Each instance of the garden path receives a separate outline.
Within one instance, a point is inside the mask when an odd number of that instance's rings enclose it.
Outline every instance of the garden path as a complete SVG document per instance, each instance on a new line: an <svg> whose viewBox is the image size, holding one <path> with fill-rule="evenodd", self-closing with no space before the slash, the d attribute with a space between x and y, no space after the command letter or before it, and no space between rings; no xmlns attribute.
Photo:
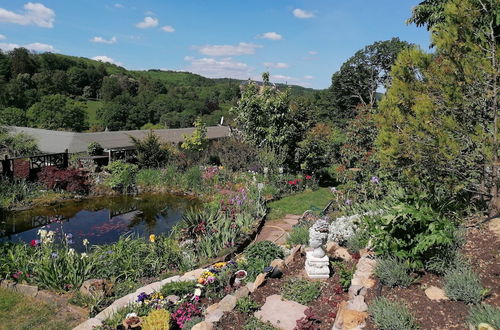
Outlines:
<svg viewBox="0 0 500 330"><path fill-rule="evenodd" d="M297 215L287 214L283 219L277 220L268 221L264 226L259 234L256 239L256 242L263 241L271 241L279 245L282 245L286 243L287 236L286 234L291 231L294 225L297 224L301 216Z"/></svg>

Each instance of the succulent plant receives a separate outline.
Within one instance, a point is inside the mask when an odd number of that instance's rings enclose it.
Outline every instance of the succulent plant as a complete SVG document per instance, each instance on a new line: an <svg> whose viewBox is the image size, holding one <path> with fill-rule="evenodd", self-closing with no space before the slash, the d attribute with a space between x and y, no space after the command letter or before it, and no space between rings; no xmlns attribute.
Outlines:
<svg viewBox="0 0 500 330"><path fill-rule="evenodd" d="M163 309L158 309L160 310L155 310L149 313L144 319L142 326L143 330L170 330L170 313Z"/></svg>

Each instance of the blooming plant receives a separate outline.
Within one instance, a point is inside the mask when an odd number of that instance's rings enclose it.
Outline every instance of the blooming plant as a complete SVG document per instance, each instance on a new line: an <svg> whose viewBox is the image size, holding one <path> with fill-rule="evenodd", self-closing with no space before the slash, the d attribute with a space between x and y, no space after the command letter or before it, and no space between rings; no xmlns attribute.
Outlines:
<svg viewBox="0 0 500 330"><path fill-rule="evenodd" d="M186 301L182 303L172 315L172 318L181 329L183 328L185 323L189 321L195 317L202 316L202 311L199 305L199 303L197 296L193 301Z"/></svg>

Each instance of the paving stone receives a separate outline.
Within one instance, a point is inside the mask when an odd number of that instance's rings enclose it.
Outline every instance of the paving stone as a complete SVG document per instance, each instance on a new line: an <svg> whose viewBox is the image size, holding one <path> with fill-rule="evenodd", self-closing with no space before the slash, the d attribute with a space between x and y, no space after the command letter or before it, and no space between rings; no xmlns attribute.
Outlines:
<svg viewBox="0 0 500 330"><path fill-rule="evenodd" d="M333 326L332 330L340 330L342 329L343 321L343 315L347 305L347 303L346 301L342 301L339 305L337 312L336 318Z"/></svg>
<svg viewBox="0 0 500 330"><path fill-rule="evenodd" d="M179 275L175 275L177 276L170 277L161 281L160 281L162 285L164 285L171 282L178 282L180 280L180 276Z"/></svg>
<svg viewBox="0 0 500 330"><path fill-rule="evenodd" d="M289 254L285 259L285 265L288 265L295 260L298 256L300 252L301 246L302 245L298 245L294 247L293 247Z"/></svg>
<svg viewBox="0 0 500 330"><path fill-rule="evenodd" d="M223 311L226 312L232 311L235 307L236 305L237 299L235 296L231 295L227 295L218 303L219 307L218 308Z"/></svg>
<svg viewBox="0 0 500 330"><path fill-rule="evenodd" d="M437 301L444 300L449 300L444 291L444 290L434 286L428 287L425 291L426 296L431 300Z"/></svg>
<svg viewBox="0 0 500 330"><path fill-rule="evenodd" d="M285 261L282 259L275 259L271 262L270 266L274 267L278 267L280 270L284 270L285 265Z"/></svg>
<svg viewBox="0 0 500 330"><path fill-rule="evenodd" d="M214 328L212 323L210 322L203 321L195 325L190 329L195 330L212 330Z"/></svg>
<svg viewBox="0 0 500 330"><path fill-rule="evenodd" d="M355 298L353 297L360 295L364 296L366 294L367 290L364 286L360 285L351 285L348 291L349 299Z"/></svg>
<svg viewBox="0 0 500 330"><path fill-rule="evenodd" d="M218 309L217 309L206 315L205 320L205 322L214 323L218 322L222 317L224 313L222 310Z"/></svg>
<svg viewBox="0 0 500 330"><path fill-rule="evenodd" d="M36 286L34 286L23 284L18 283L13 287L15 291L27 296L34 297L38 294L38 287Z"/></svg>
<svg viewBox="0 0 500 330"><path fill-rule="evenodd" d="M293 301L287 300L283 300L280 295L272 295L267 297L265 303L260 310L254 313L254 316L265 322L269 322L276 327L283 330L293 330L296 326L296 321L305 316L305 311L308 307Z"/></svg>
<svg viewBox="0 0 500 330"><path fill-rule="evenodd" d="M251 293L253 293L254 292L256 288L255 287L254 282L248 282L246 285L246 286L250 292Z"/></svg>
<svg viewBox="0 0 500 330"><path fill-rule="evenodd" d="M219 304L218 303L214 303L216 304L213 304L207 307L207 308L204 313L206 315L211 313L219 308Z"/></svg>
<svg viewBox="0 0 500 330"><path fill-rule="evenodd" d="M366 319L368 318L368 313L364 312L361 312L353 310L346 309L343 314L343 322L342 329L345 330L349 329L350 330L354 329L358 327L364 327L366 323Z"/></svg>
<svg viewBox="0 0 500 330"><path fill-rule="evenodd" d="M257 276L254 282L254 289L256 289L262 285L266 282L266 273L262 273L258 275Z"/></svg>
<svg viewBox="0 0 500 330"><path fill-rule="evenodd" d="M349 262L353 259L352 258L350 254L346 248L342 247L338 247L333 253L333 256L337 258L343 259L345 261Z"/></svg>
<svg viewBox="0 0 500 330"><path fill-rule="evenodd" d="M182 276L181 276L179 280L182 281L193 281L198 279L202 274L205 270L205 269L200 268L186 273Z"/></svg>
<svg viewBox="0 0 500 330"><path fill-rule="evenodd" d="M250 293L249 288L245 286L236 290L233 294L237 299L244 298L242 297L247 297Z"/></svg>
<svg viewBox="0 0 500 330"><path fill-rule="evenodd" d="M363 296L358 296L360 295L356 296L351 300L349 301L347 305L347 309L351 310L355 310L360 312L364 312L368 310L368 308L367 304L366 304Z"/></svg>
<svg viewBox="0 0 500 330"><path fill-rule="evenodd" d="M15 282L10 280L2 280L0 283L0 287L6 289L11 289L15 286Z"/></svg>

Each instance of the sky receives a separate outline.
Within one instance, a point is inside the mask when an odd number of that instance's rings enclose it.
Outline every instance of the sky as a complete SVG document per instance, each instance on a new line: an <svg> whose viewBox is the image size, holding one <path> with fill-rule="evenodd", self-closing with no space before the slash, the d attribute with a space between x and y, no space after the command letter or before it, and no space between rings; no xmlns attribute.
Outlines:
<svg viewBox="0 0 500 330"><path fill-rule="evenodd" d="M429 34L425 29L404 23L420 0L190 0L43 0L31 2L14 0L0 0L0 49L7 51L20 46L39 52L49 51L111 62L133 70L157 69L193 72L211 78L259 79L262 72L269 71L273 82L283 82L319 89L327 88L330 84L332 74L338 70L342 64L358 50L376 41L385 40L396 37L427 49L429 44Z"/></svg>

